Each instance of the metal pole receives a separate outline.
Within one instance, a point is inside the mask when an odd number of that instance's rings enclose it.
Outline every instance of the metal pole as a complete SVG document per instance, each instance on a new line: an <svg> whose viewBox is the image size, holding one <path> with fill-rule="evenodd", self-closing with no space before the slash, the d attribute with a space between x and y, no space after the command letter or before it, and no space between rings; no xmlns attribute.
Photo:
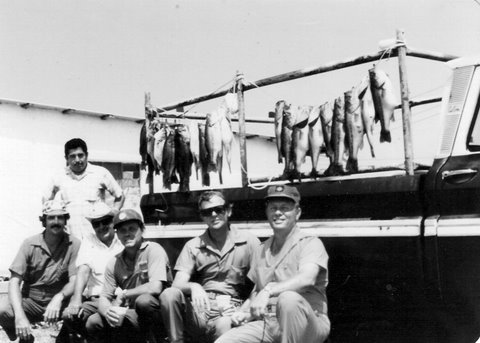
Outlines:
<svg viewBox="0 0 480 343"><path fill-rule="evenodd" d="M411 130L411 114L409 98L409 93L407 76L406 65L406 45L402 45L397 48L399 67L400 86L401 96L401 103L403 122L404 145L405 161L405 167L407 175L414 175L413 158L413 148ZM397 29L396 36L397 42L404 43L404 29Z"/></svg>
<svg viewBox="0 0 480 343"><path fill-rule="evenodd" d="M239 112L238 114L239 136L240 156L241 168L241 172L242 186L245 187L248 185L247 162L246 139L245 116L244 89L243 91L243 74L237 71L236 79L236 83L238 100L238 108Z"/></svg>

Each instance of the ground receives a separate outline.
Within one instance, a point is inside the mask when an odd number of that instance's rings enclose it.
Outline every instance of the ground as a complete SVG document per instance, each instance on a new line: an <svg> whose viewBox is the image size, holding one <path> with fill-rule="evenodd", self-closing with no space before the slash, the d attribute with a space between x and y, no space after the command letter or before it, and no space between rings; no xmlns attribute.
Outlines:
<svg viewBox="0 0 480 343"><path fill-rule="evenodd" d="M35 326L32 331L35 338L35 343L54 343L56 335L58 334L59 328L55 326L49 327L40 324ZM10 342L5 332L0 328L0 342L5 343ZM14 342L18 342L18 338L17 340Z"/></svg>

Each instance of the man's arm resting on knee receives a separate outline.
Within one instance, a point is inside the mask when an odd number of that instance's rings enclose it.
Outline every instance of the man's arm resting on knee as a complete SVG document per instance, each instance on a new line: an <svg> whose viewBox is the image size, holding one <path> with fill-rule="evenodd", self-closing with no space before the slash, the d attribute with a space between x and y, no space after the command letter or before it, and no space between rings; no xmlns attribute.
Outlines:
<svg viewBox="0 0 480 343"><path fill-rule="evenodd" d="M82 301L82 295L84 291L90 276L91 270L88 265L83 264L78 267L75 281L73 294L70 300L67 310L67 314L69 318L77 315L81 307Z"/></svg>
<svg viewBox="0 0 480 343"><path fill-rule="evenodd" d="M179 270L176 274L172 286L181 290L185 294L191 296L193 306L199 311L210 310L210 304L208 296L206 292L200 284L194 282L190 282L191 275L183 271Z"/></svg>
<svg viewBox="0 0 480 343"><path fill-rule="evenodd" d="M30 323L26 315L22 306L22 297L20 287L22 280L22 276L16 273L12 272L10 281L9 282L9 299L14 312L15 318L15 329L17 336L23 339L27 339L28 335L32 333L31 332Z"/></svg>
<svg viewBox="0 0 480 343"><path fill-rule="evenodd" d="M146 283L131 289L126 289L121 292L117 297L117 302L121 304L128 299L135 298L143 294L149 294L154 296L158 296L162 292L163 288L162 281L156 280L154 281L150 281Z"/></svg>
<svg viewBox="0 0 480 343"><path fill-rule="evenodd" d="M63 287L61 291L54 296L49 303L44 314L44 318L47 323L53 323L60 319L62 303L63 303L64 299L70 297L73 293L74 286L76 278L76 274L69 277L69 282Z"/></svg>

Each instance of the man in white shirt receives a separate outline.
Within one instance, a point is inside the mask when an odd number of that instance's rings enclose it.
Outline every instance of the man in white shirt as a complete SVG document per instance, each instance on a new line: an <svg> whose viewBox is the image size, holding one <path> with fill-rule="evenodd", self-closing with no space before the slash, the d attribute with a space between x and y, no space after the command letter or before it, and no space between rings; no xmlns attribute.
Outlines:
<svg viewBox="0 0 480 343"><path fill-rule="evenodd" d="M98 310L98 299L102 289L104 281L104 272L108 261L123 250L123 246L116 235L113 226L113 218L116 212L103 202L98 202L93 206L88 218L95 232L85 238L81 245L76 264L77 266L77 277L73 294L68 306L63 313L63 317L65 324L59 337L66 335L68 331L73 335L79 337L86 336L85 324L88 318Z"/></svg>

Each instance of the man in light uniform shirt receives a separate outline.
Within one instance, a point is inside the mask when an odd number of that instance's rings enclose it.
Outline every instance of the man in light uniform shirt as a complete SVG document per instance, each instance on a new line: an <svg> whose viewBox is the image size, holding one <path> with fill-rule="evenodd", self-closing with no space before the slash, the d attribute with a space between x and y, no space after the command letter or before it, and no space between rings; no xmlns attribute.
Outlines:
<svg viewBox="0 0 480 343"><path fill-rule="evenodd" d="M85 337L86 333L85 324L88 318L98 310L98 301L104 282L104 274L107 263L116 255L122 251L124 247L116 236L113 226L113 218L117 211L102 202L98 202L92 208L92 210L88 217L95 232L88 236L82 242L76 263L77 267L77 276L73 295L68 306L63 313L64 327L59 337L68 332L78 337Z"/></svg>
<svg viewBox="0 0 480 343"><path fill-rule="evenodd" d="M107 191L114 197L114 206L118 211L123 204L124 200L123 191L111 174L106 168L99 166L93 165L88 162L88 151L86 143L81 138L74 138L65 143L65 157L67 165L63 171L51 179L43 195L43 201L54 199L58 192L65 203L70 214L70 218L68 226L69 233L81 240L86 236L93 232L92 228L86 217L90 212L92 207L95 203L100 201L105 202Z"/></svg>

